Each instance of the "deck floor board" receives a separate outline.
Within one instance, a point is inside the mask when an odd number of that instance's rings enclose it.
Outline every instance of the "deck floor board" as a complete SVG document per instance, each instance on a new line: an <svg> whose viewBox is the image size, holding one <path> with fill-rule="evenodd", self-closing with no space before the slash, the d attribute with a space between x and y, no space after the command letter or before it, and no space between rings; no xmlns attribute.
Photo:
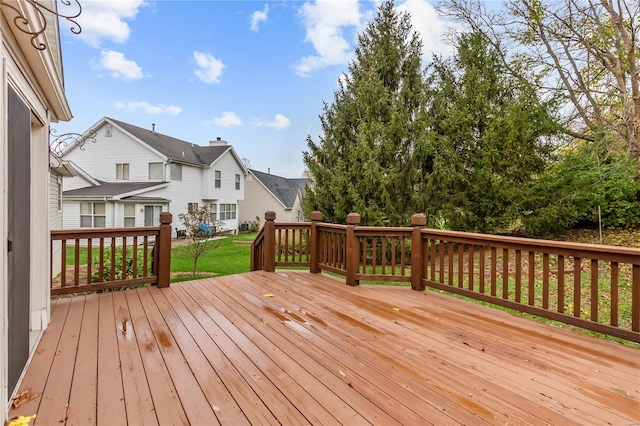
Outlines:
<svg viewBox="0 0 640 426"><path fill-rule="evenodd" d="M51 322L40 342L18 392L26 390L37 397L10 412L10 417L37 414L36 424L225 424L486 424L543 425L600 424L627 425L640 421L640 350L523 318L434 292L416 292L402 286L349 286L330 276L297 271L279 271L275 273L258 272L172 284L169 289L147 288L53 300Z"/></svg>

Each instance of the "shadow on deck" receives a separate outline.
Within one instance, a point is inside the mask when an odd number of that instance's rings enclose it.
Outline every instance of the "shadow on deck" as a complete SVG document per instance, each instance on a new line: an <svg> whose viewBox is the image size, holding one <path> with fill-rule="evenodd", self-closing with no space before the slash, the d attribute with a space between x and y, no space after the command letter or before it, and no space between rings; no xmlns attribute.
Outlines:
<svg viewBox="0 0 640 426"><path fill-rule="evenodd" d="M264 272L260 271L205 280L177 283L162 289L155 287L53 300L51 323L36 350L19 392L36 396L10 412L10 417L37 413L36 424L331 424L599 424L630 425L640 419L640 350L558 328L429 291L419 293L402 287L361 285L353 288L327 275L295 271Z"/></svg>

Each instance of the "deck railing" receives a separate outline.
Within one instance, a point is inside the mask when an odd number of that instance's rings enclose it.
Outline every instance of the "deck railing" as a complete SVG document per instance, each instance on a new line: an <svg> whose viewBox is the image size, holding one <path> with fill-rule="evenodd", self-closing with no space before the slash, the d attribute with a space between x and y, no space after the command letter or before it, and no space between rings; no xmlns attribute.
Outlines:
<svg viewBox="0 0 640 426"><path fill-rule="evenodd" d="M361 280L411 283L413 290L423 290L428 287L461 295L527 313L640 343L640 249L552 241L426 229L425 215L414 215L411 227L359 227L360 217L356 214L349 214L346 225L321 223L321 213L313 212L310 223L275 223L275 213L268 212L265 225L252 245L252 270L273 270L279 266L308 267L312 273L325 271L344 276L348 285L357 285Z"/></svg>
<svg viewBox="0 0 640 426"><path fill-rule="evenodd" d="M171 225L172 217L169 212L160 213L160 227L119 228L99 228L68 230L51 230L51 295L57 295L117 288L148 283L160 287L168 287L170 277L171 239ZM61 271L54 276L54 269Z"/></svg>

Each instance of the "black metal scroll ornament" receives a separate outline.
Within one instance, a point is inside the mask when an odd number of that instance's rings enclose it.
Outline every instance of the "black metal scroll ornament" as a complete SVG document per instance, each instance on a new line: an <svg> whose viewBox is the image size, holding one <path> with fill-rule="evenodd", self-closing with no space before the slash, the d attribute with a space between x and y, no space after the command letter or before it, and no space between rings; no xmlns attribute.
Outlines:
<svg viewBox="0 0 640 426"><path fill-rule="evenodd" d="M75 34L81 34L81 27L76 20L82 12L82 7L78 0L59 0L65 6L70 6L74 2L77 6L77 13L67 15L60 13L45 6L37 0L21 0L21 3L28 5L37 13L37 22L30 22L17 6L10 3L6 0L0 0L0 7L5 7L13 10L18 15L13 18L13 22L17 30L31 36L31 42L34 47L39 50L45 50L46 46L43 42L37 39L46 31L47 25L46 17L43 10L68 21L72 24L70 31ZM31 23L34 29L29 28Z"/></svg>
<svg viewBox="0 0 640 426"><path fill-rule="evenodd" d="M84 134L74 133L73 132L62 134L58 136L55 135L57 131L55 129L51 129L49 133L53 139L49 142L50 160L50 168L62 167L63 157L67 147L74 145L83 150L86 142L88 140L94 143L96 142L96 133L94 129Z"/></svg>

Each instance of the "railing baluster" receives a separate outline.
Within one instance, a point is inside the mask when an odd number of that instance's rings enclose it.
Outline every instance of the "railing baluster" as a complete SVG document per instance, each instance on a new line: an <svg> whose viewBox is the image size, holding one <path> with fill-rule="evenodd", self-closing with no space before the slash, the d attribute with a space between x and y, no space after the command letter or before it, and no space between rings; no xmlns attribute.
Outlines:
<svg viewBox="0 0 640 426"><path fill-rule="evenodd" d="M527 300L529 306L535 306L535 251L528 251L528 289Z"/></svg>
<svg viewBox="0 0 640 426"><path fill-rule="evenodd" d="M115 273L116 261L116 238L112 236L111 241L111 272L111 281L115 281L115 277L116 277Z"/></svg>
<svg viewBox="0 0 640 426"><path fill-rule="evenodd" d="M574 305L573 303L574 316L580 318L581 316L581 257L574 257Z"/></svg>
<svg viewBox="0 0 640 426"><path fill-rule="evenodd" d="M138 278L138 264L137 266L138 260L138 237L134 235L133 240L133 253L132 257L133 269L133 278Z"/></svg>
<svg viewBox="0 0 640 426"><path fill-rule="evenodd" d="M458 255L458 287L461 288L464 286L464 253L465 245L463 244L459 244L457 245Z"/></svg>
<svg viewBox="0 0 640 426"><path fill-rule="evenodd" d="M483 294L485 293L485 246L481 245L479 249L479 292Z"/></svg>
<svg viewBox="0 0 640 426"><path fill-rule="evenodd" d="M78 286L80 282L79 279L79 247L80 249L79 239L75 239L74 254L74 260L75 264L74 265L74 286Z"/></svg>
<svg viewBox="0 0 640 426"><path fill-rule="evenodd" d="M430 277L432 281L436 281L435 272L436 250L435 252L436 244L436 240L434 239L429 239L430 245L430 251L431 255L430 264ZM440 276L442 275L442 271L440 269ZM440 266L442 269L442 264Z"/></svg>
<svg viewBox="0 0 640 426"><path fill-rule="evenodd" d="M632 267L632 331L640 332L640 264L634 264Z"/></svg>
<svg viewBox="0 0 640 426"><path fill-rule="evenodd" d="M490 282L491 287L490 291L492 296L496 296L497 292L497 252L496 247L491 247L491 284Z"/></svg>
<svg viewBox="0 0 640 426"><path fill-rule="evenodd" d="M597 323L598 319L598 302L599 294L598 259L591 259L590 283L591 289L591 320Z"/></svg>
<svg viewBox="0 0 640 426"><path fill-rule="evenodd" d="M521 250L516 250L515 253L515 301L519 303L521 302L521 296L522 274L522 267Z"/></svg>
<svg viewBox="0 0 640 426"><path fill-rule="evenodd" d="M405 275L406 271L406 238L402 236L401 243L401 275ZM419 250L419 247L414 248Z"/></svg>
<svg viewBox="0 0 640 426"><path fill-rule="evenodd" d="M452 286L454 285L453 278L453 268L454 270L453 253L454 250L452 242L447 243L448 259L448 280L447 284ZM444 242L440 240L440 244L443 248L441 255L441 271L444 264L444 245L443 247ZM444 274L442 274L441 282L443 282Z"/></svg>
<svg viewBox="0 0 640 426"><path fill-rule="evenodd" d="M147 277L148 275L148 237L144 235L143 246L143 277Z"/></svg>
<svg viewBox="0 0 640 426"><path fill-rule="evenodd" d="M565 282L564 277L565 279L564 256L562 255L558 255L558 280L557 278L558 286L558 313L564 313L565 309Z"/></svg>
<svg viewBox="0 0 640 426"><path fill-rule="evenodd" d="M473 291L474 287L474 272L475 274L474 268L475 246L473 245L469 245L468 248L469 267L468 268L469 272L468 277L468 289Z"/></svg>
<svg viewBox="0 0 640 426"><path fill-rule="evenodd" d="M61 250L61 287L65 287L67 286L66 277L66 272L67 264L66 260L67 250L67 241L65 238L63 241L62 239Z"/></svg>
<svg viewBox="0 0 640 426"><path fill-rule="evenodd" d="M543 295L542 293L543 301L543 308L548 310L549 306L549 257L548 253L544 253L543 256Z"/></svg>
<svg viewBox="0 0 640 426"><path fill-rule="evenodd" d="M503 248L503 256L502 279L502 293L503 299L507 300L509 295L509 251L507 248Z"/></svg>
<svg viewBox="0 0 640 426"><path fill-rule="evenodd" d="M103 282L104 280L104 238L100 238L99 251L99 265L98 278L99 282Z"/></svg>
<svg viewBox="0 0 640 426"><path fill-rule="evenodd" d="M392 237L391 242L391 275L395 275L396 273L396 239Z"/></svg>
<svg viewBox="0 0 640 426"><path fill-rule="evenodd" d="M87 278L86 283L89 284L91 283L92 269L92 240L90 237L87 241Z"/></svg>

